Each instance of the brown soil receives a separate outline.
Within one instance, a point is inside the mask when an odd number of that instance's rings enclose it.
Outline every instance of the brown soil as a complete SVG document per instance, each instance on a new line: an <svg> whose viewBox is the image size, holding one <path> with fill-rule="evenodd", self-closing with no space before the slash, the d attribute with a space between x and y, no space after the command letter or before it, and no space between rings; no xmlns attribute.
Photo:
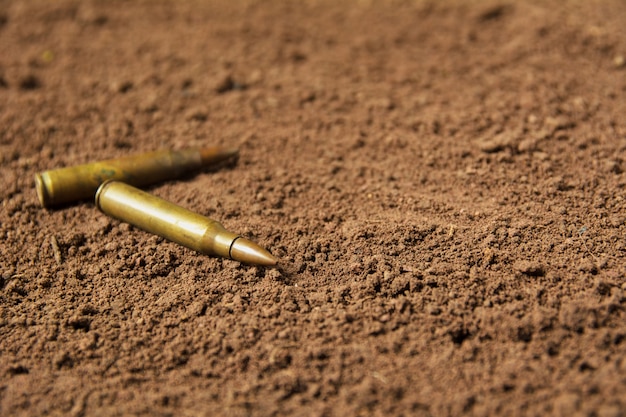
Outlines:
<svg viewBox="0 0 626 417"><path fill-rule="evenodd" d="M626 62L626 4L622 1L314 1L0 1L0 415L317 415L509 415L624 416L626 411ZM32 176L42 170L151 150L215 144L240 147L237 164L153 187L150 191L210 217L262 244L283 260L283 269L264 269L200 255L104 216L89 201L49 212L39 207Z"/></svg>

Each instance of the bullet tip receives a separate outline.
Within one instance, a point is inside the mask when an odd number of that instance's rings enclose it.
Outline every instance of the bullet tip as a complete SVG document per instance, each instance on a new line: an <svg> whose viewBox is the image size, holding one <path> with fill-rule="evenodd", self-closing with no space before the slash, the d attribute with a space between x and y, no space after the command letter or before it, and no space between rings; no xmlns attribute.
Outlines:
<svg viewBox="0 0 626 417"><path fill-rule="evenodd" d="M268 266L276 266L278 259L257 244L245 238L240 237L235 239L231 245L230 252L230 258L237 261L251 265Z"/></svg>
<svg viewBox="0 0 626 417"><path fill-rule="evenodd" d="M199 150L201 159L203 165L207 165L226 160L238 155L238 148L227 148L216 146L212 147L204 148Z"/></svg>

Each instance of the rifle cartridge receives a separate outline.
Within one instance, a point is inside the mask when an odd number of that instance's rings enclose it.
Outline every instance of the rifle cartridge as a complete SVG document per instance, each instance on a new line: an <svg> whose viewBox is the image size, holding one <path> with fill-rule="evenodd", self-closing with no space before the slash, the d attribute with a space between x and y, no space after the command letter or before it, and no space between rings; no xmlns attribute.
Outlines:
<svg viewBox="0 0 626 417"><path fill-rule="evenodd" d="M108 179L117 179L138 186L144 186L176 178L205 166L220 162L237 155L238 150L219 147L209 147L200 149L188 149L176 151L164 150L115 159L101 161L75 166L46 171L35 175L36 189L40 203L47 208L81 200L91 199L99 186Z"/></svg>
<svg viewBox="0 0 626 417"><path fill-rule="evenodd" d="M112 217L125 222L201 253L228 258L251 265L272 266L277 265L277 259L267 251L253 242L227 230L218 222L198 214L122 182L113 180L108 180L99 187L95 196L95 203L99 210Z"/></svg>

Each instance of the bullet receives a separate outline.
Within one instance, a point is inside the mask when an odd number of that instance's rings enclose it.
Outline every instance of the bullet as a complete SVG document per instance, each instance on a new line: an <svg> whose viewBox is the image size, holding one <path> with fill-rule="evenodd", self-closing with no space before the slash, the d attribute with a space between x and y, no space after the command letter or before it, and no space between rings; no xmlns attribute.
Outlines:
<svg viewBox="0 0 626 417"><path fill-rule="evenodd" d="M238 150L219 147L209 147L198 149L189 149L176 151L164 150L115 159L107 160L42 172L35 175L36 190L41 204L47 208L81 200L92 199L98 187L105 181L111 179L120 180L136 186L144 186L176 178L197 169L229 159L237 154Z"/></svg>
<svg viewBox="0 0 626 417"><path fill-rule="evenodd" d="M251 265L270 266L276 265L278 260L266 250L255 243L227 230L218 222L198 214L122 182L110 180L101 185L96 192L95 203L99 210L112 217L125 222L201 253L228 258Z"/></svg>

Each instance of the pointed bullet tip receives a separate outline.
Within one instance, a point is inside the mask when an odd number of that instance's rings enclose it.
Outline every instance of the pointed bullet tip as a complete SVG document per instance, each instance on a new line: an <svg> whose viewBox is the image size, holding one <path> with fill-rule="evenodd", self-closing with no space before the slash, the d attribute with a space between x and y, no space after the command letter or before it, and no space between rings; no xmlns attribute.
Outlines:
<svg viewBox="0 0 626 417"><path fill-rule="evenodd" d="M255 243L247 239L239 237L232 244L230 250L230 255L231 259L251 265L266 266L276 266L278 262L278 259L267 251Z"/></svg>
<svg viewBox="0 0 626 417"><path fill-rule="evenodd" d="M236 148L227 148L216 146L214 147L203 148L199 150L201 159L203 165L206 165L226 160L238 155L239 150Z"/></svg>

